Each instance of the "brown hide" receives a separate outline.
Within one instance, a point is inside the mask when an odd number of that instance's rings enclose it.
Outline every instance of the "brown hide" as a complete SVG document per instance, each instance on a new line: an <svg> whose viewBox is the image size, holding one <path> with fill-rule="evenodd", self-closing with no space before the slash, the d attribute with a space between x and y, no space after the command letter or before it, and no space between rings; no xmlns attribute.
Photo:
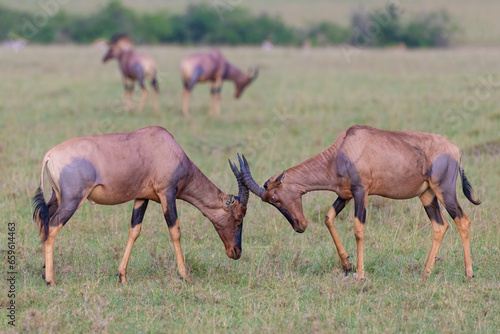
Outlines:
<svg viewBox="0 0 500 334"><path fill-rule="evenodd" d="M181 199L197 207L213 224L225 246L227 255L231 258L238 259L241 255L241 240L242 224L246 211L248 192L242 184L239 175L235 174L239 185L239 198L228 195L216 187L196 166L188 157L170 133L162 127L152 126L128 133L120 133L99 135L70 139L54 147L45 154L42 165L40 190L34 198L35 208L34 217L38 223L45 252L46 272L47 283L54 284L52 268L52 249L55 236L60 228L68 221L71 216L87 199L94 204L113 205L135 200L130 232L126 252L119 269L120 282L125 283L126 268L133 243L139 234L143 216L149 200L161 203L173 242L181 278L189 279L180 248L180 234L175 199ZM53 199L46 205L43 194L44 169L53 188Z"/></svg>
<svg viewBox="0 0 500 334"><path fill-rule="evenodd" d="M156 76L156 62L148 55L136 53L132 41L127 37L121 35L113 38L109 45L108 51L103 58L104 63L114 58L118 61L121 74L125 90L125 109L132 109L133 103L133 98L132 94L134 87L134 81L138 81L142 92L141 98L138 107L138 111L142 111L147 97L147 92L145 82L149 82L153 88L153 102L155 110L159 109L157 98L158 88L158 82Z"/></svg>
<svg viewBox="0 0 500 334"><path fill-rule="evenodd" d="M358 279L364 278L363 257L364 225L366 217L366 203L368 195L378 195L394 199L406 199L419 197L432 223L435 236L423 276L428 276L434 264L434 260L447 227L446 223L440 211L438 201L442 203L457 225L463 241L466 272L467 277L473 276L470 254L468 234L470 222L458 203L456 195L456 178L461 175L463 193L474 205L481 203L472 199L471 187L460 165L461 153L457 146L440 135L420 132L400 131L385 131L366 126L353 126L340 134L329 148L304 162L270 178L262 189L252 180L247 161L240 162L246 186L263 200L276 207L287 219L297 232L304 232L308 224L303 213L301 196L308 192L318 190L331 190L339 196L328 213L325 222L333 238L344 268L348 271L351 267L347 260L347 256L334 227L333 220L352 198L355 203L355 234L358 246Z"/></svg>
<svg viewBox="0 0 500 334"><path fill-rule="evenodd" d="M208 81L212 83L211 93L212 97L211 99L210 114L220 115L220 92L223 79L233 81L235 85L235 98L239 98L244 90L258 75L258 69L251 70L246 74L228 62L219 50L213 50L207 53L199 53L190 55L182 60L180 66L182 78L184 85L183 111L185 116L189 115L188 106L189 93L197 82L203 83Z"/></svg>

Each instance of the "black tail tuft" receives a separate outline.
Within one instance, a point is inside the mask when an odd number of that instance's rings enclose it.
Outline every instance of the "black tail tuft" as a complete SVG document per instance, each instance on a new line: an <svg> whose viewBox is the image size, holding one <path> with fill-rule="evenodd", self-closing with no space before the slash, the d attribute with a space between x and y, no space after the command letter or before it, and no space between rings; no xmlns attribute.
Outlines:
<svg viewBox="0 0 500 334"><path fill-rule="evenodd" d="M466 177L463 169L460 169L460 173L462 182L462 189L464 194L469 201L474 204L477 205L481 204L481 201L477 200L477 201L472 198L472 186Z"/></svg>
<svg viewBox="0 0 500 334"><path fill-rule="evenodd" d="M34 206L33 218L36 222L37 218L40 222L40 230L39 232L42 237L42 243L44 243L48 237L49 227L50 215L48 207L45 201L43 192L41 188L38 188L33 199L33 208Z"/></svg>

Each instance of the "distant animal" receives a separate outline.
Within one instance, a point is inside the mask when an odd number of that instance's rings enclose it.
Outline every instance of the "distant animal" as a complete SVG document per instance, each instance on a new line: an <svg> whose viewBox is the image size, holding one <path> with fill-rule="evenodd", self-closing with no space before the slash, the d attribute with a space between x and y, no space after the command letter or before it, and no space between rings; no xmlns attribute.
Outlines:
<svg viewBox="0 0 500 334"><path fill-rule="evenodd" d="M120 70L122 74L122 78L125 90L125 110L132 110L134 105L133 97L134 85L134 81L138 81L141 91L141 98L137 110L141 113L146 102L148 93L145 85L145 81L149 81L153 89L153 106L156 111L159 111L158 98L159 85L158 84L156 62L149 55L139 54L134 51L134 44L126 34L120 34L114 34L108 44L109 48L103 59L103 64L109 60L115 58L118 60Z"/></svg>
<svg viewBox="0 0 500 334"><path fill-rule="evenodd" d="M245 88L257 78L259 72L258 67L252 68L246 73L243 72L226 60L219 50L213 50L207 53L199 53L188 56L182 60L180 65L182 78L184 86L183 99L183 112L184 116L189 116L189 96L191 91L196 83L210 81L211 83L211 97L209 114L217 116L220 115L220 93L223 80L229 80L235 82L235 92L234 96L237 100L241 95Z"/></svg>
<svg viewBox="0 0 500 334"><path fill-rule="evenodd" d="M45 272L43 276L48 284L54 285L53 266L53 248L56 235L80 206L88 199L92 204L115 205L134 200L130 229L124 256L118 268L119 283L126 283L127 266L134 242L139 236L143 219L149 200L160 203L172 239L180 277L189 281L190 277L186 270L180 244L180 230L176 206L176 199L182 199L199 209L213 224L224 244L227 256L236 260L241 257L242 226L249 194L242 181L242 177L235 165L229 162L238 182L238 196L229 195L218 189L197 167L188 157L170 133L162 127L152 126L128 133L116 133L69 139L49 150L45 155L42 162L40 185L33 199L34 207L33 219L37 222L43 247ZM52 187L52 195L47 204L44 199L43 186L45 170Z"/></svg>
<svg viewBox="0 0 500 334"><path fill-rule="evenodd" d="M470 219L465 214L457 201L456 190L457 175L461 176L463 193L469 201L476 205L481 203L472 198L472 187L460 165L461 153L457 146L440 135L420 132L396 131L385 131L366 126L357 125L349 128L340 134L329 148L315 156L270 178L262 188L253 180L245 157L239 161L244 182L250 191L266 202L277 208L286 218L297 232L303 233L308 224L303 214L302 197L307 192L318 190L329 190L337 193L338 197L326 215L325 223L330 232L340 257L343 268L347 273L352 268L345 250L334 226L334 219L351 199L354 199L354 231L357 244L357 279L364 279L364 265L363 248L367 199L367 195L377 195L394 199L408 199L418 196L432 224L434 235L432 245L422 277L424 279L431 273L435 259L448 225L440 210L438 201L442 203L458 227L463 243L466 277L473 277L469 238Z"/></svg>

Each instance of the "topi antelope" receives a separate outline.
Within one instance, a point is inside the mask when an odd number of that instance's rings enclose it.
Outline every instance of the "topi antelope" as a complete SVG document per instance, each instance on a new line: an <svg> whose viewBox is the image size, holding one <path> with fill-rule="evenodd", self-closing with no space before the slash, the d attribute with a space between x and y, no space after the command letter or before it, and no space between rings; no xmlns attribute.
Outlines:
<svg viewBox="0 0 500 334"><path fill-rule="evenodd" d="M133 99L134 81L138 81L141 88L141 96L138 108L139 113L143 110L148 94L144 82L148 80L153 88L153 105L155 110L158 111L158 82L156 76L156 63L150 56L136 53L132 42L126 34L114 34L109 43L109 48L103 59L104 64L111 59L115 58L118 60L124 86L125 90L125 109L130 111L133 107Z"/></svg>
<svg viewBox="0 0 500 334"><path fill-rule="evenodd" d="M33 216L38 225L45 259L45 279L48 284L54 285L53 266L53 254L54 240L58 232L87 198L93 204L114 205L134 200L130 229L124 256L118 268L119 283L126 283L127 266L134 242L139 236L143 219L149 200L161 203L164 215L174 247L179 275L186 280L191 280L186 270L180 244L181 235L176 207L176 199L182 199L199 209L213 224L225 246L227 256L236 260L241 257L242 226L249 194L248 189L243 185L242 176L236 166L229 162L238 182L238 196L228 195L217 188L197 167L188 157L170 133L162 127L152 126L128 133L106 134L70 139L54 147L45 154L42 163L40 186L33 199L35 209ZM44 199L43 184L45 169L52 187L52 196L47 204Z"/></svg>
<svg viewBox="0 0 500 334"><path fill-rule="evenodd" d="M407 199L419 196L433 227L434 237L422 278L424 279L431 273L435 259L448 225L440 210L438 201L442 203L458 227L463 243L466 277L473 277L469 240L470 219L464 213L457 200L456 191L457 174L461 176L463 193L469 201L476 205L481 204L472 197L472 187L460 166L461 154L457 146L440 135L418 132L385 131L366 126L357 125L349 128L338 136L334 143L327 149L319 154L269 179L262 189L252 178L247 161L243 155L243 161L239 158L244 182L251 192L278 209L287 219L295 230L302 234L307 226L302 207L302 196L308 192L318 190L329 190L337 193L338 197L326 215L325 223L330 232L340 257L343 268L346 272L351 270L351 265L348 261L348 256L334 226L334 219L351 199L354 199L354 209L355 213L354 228L357 245L357 278L364 279L363 249L367 196L376 195L394 199Z"/></svg>
<svg viewBox="0 0 500 334"><path fill-rule="evenodd" d="M258 68L250 69L246 74L228 62L218 50L213 50L207 53L200 53L191 55L185 58L181 62L181 73L184 86L183 99L183 113L185 117L189 116L189 95L194 86L198 82L202 82L211 81L211 85L210 115L220 115L220 93L223 80L229 80L235 82L235 98L239 98L246 87L258 77Z"/></svg>

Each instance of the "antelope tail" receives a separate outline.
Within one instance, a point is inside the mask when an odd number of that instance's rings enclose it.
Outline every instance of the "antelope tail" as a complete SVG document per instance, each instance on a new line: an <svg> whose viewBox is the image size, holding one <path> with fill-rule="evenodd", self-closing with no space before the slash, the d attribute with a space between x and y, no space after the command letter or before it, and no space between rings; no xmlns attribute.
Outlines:
<svg viewBox="0 0 500 334"><path fill-rule="evenodd" d="M474 200L472 196L472 186L470 182L468 180L465 175L465 173L462 167L461 166L459 171L461 177L462 185L462 189L464 194L469 201L475 205L478 205L482 202L478 200Z"/></svg>
<svg viewBox="0 0 500 334"><path fill-rule="evenodd" d="M41 236L42 243L44 243L48 237L50 216L49 209L45 200L43 191L44 185L44 172L48 159L44 159L42 166L41 173L40 182L40 186L37 190L32 200L34 209L33 216L33 220L37 221L39 226L39 232Z"/></svg>

